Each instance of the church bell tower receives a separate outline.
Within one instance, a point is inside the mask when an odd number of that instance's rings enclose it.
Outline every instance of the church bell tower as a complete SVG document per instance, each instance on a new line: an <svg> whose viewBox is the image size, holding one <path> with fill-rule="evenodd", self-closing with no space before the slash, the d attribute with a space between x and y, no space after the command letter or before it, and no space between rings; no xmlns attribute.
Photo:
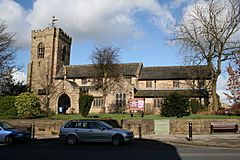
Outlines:
<svg viewBox="0 0 240 160"><path fill-rule="evenodd" d="M59 70L63 69L63 65L69 65L70 61L70 54L71 44L72 38L67 34L60 28L56 28L53 24L52 27L47 28L39 30L33 30L31 33L31 57L30 62L28 66L28 83L30 91L37 93L39 95L45 95L45 88L50 85L54 85L55 77Z"/></svg>

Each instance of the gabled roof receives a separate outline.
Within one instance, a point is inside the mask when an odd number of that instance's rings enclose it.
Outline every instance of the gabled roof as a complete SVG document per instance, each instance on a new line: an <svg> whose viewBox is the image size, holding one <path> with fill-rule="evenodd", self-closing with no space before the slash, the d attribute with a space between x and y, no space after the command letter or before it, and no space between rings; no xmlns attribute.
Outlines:
<svg viewBox="0 0 240 160"><path fill-rule="evenodd" d="M94 70L94 66L90 64L88 65L72 65L66 66L67 78L91 78L95 77ZM122 72L123 76L135 76L139 75L143 64L141 63L127 63L123 64L119 64L121 69L119 70ZM54 78L59 79L63 79L64 75L64 69L62 68L58 73L56 77Z"/></svg>
<svg viewBox="0 0 240 160"><path fill-rule="evenodd" d="M139 80L172 80L191 79L209 79L211 78L210 74L210 70L207 66L203 65L198 65L200 66L175 66L157 67L143 67L140 75Z"/></svg>

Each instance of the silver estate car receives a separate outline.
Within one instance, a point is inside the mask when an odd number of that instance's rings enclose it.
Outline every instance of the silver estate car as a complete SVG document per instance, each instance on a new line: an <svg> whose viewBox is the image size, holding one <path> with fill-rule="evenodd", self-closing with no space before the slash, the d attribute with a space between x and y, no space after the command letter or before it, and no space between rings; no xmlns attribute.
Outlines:
<svg viewBox="0 0 240 160"><path fill-rule="evenodd" d="M64 140L69 144L75 144L79 142L111 142L116 146L121 144L125 142L131 142L134 140L134 136L132 131L124 130L125 129L114 128L110 125L102 121L96 120L72 120L63 124L60 129L60 133L59 136L60 140Z"/></svg>

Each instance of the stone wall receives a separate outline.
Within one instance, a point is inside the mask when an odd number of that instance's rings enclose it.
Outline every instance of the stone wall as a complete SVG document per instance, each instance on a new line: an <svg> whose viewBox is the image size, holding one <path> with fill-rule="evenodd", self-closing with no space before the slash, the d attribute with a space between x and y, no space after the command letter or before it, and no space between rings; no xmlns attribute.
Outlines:
<svg viewBox="0 0 240 160"><path fill-rule="evenodd" d="M213 122L237 122L238 125L240 125L240 119L193 119L195 120L188 119L185 120L181 119L174 119L170 120L166 119L160 120L119 120L103 119L103 121L105 121L113 126L132 130L134 133L134 135L139 135L139 127L141 127L141 134L144 135L166 135L173 134L171 135L180 134L184 134L188 135L189 120L190 121L192 122L193 134L197 135L200 134L210 134L210 123ZM35 125L35 136L47 136L58 135L61 125L67 120L22 120L16 119L18 120L4 120L17 127L17 128L26 129L32 126L33 125Z"/></svg>
<svg viewBox="0 0 240 160"><path fill-rule="evenodd" d="M192 124L192 128L193 134L199 135L200 134L210 134L210 123L213 122L237 122L238 125L240 125L240 119L193 119L187 119L185 120L178 119L174 120L170 120L170 134L188 134L189 127L189 123L191 120Z"/></svg>

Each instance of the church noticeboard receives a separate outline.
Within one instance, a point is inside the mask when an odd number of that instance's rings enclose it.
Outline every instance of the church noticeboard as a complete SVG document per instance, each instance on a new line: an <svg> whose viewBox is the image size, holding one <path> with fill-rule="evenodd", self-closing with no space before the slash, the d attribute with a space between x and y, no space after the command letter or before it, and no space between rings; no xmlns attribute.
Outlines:
<svg viewBox="0 0 240 160"><path fill-rule="evenodd" d="M135 99L130 99L128 102L128 107L130 111L144 111L144 99L142 98L133 98Z"/></svg>

